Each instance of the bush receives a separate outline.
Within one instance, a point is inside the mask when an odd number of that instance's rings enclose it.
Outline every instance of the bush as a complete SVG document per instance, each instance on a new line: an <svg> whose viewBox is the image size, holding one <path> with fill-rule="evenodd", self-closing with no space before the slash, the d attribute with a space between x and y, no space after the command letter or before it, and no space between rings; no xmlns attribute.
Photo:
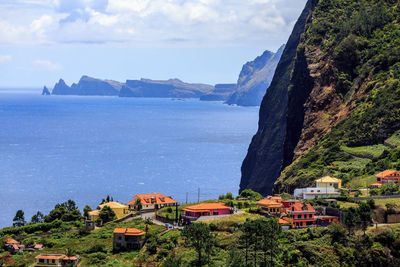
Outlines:
<svg viewBox="0 0 400 267"><path fill-rule="evenodd" d="M252 200L258 201L262 199L263 198L261 194L250 189L246 189L244 190L240 193L239 197L244 198L250 198Z"/></svg>
<svg viewBox="0 0 400 267"><path fill-rule="evenodd" d="M106 253L107 251L105 245L106 244L100 243L96 244L95 244L86 251L86 253L90 254L92 253L101 252Z"/></svg>
<svg viewBox="0 0 400 267"><path fill-rule="evenodd" d="M380 191L379 189L373 189L369 190L369 192L370 196L375 196L379 195Z"/></svg>
<svg viewBox="0 0 400 267"><path fill-rule="evenodd" d="M97 253L93 253L89 255L89 263L92 264L99 264L104 263L107 257L107 255L105 253L101 252L95 252Z"/></svg>

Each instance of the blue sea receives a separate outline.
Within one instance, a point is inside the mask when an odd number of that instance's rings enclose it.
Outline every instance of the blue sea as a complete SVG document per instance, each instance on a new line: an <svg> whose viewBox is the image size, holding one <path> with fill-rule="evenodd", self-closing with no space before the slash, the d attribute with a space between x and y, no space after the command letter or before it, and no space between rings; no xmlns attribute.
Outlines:
<svg viewBox="0 0 400 267"><path fill-rule="evenodd" d="M157 192L171 196L181 202L186 202L186 192L190 203L197 201L199 187L201 200L216 198L221 194L228 192L237 193L239 187L241 162L245 156L250 141L257 128L258 108L229 106L219 102L205 102L193 99L186 100L153 98L132 98L65 96L40 96L40 90L2 90L0 92L0 227L10 226L17 210L22 209L25 213L27 222L37 210L47 214L56 204L71 199L75 200L81 209L87 204L94 208L108 195L123 203L130 201L135 194Z"/></svg>

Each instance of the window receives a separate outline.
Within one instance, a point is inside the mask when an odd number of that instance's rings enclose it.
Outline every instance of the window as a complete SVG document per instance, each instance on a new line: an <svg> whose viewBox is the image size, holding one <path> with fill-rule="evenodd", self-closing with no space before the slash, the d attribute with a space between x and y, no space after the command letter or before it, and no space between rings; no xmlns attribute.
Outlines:
<svg viewBox="0 0 400 267"><path fill-rule="evenodd" d="M311 190L311 192L314 192L314 190Z"/></svg>

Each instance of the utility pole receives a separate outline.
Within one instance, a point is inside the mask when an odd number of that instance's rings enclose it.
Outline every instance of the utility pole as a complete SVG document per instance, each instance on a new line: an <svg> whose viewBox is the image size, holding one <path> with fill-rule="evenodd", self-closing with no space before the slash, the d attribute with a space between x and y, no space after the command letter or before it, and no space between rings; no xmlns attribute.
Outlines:
<svg viewBox="0 0 400 267"><path fill-rule="evenodd" d="M186 192L186 204L188 204L188 192Z"/></svg>
<svg viewBox="0 0 400 267"><path fill-rule="evenodd" d="M200 188L198 188L198 204L200 201Z"/></svg>

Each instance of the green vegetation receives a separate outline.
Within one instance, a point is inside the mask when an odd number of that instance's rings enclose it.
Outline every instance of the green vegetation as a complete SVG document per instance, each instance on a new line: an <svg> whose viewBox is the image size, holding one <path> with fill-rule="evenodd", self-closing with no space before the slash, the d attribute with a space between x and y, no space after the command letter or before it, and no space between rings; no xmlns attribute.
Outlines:
<svg viewBox="0 0 400 267"><path fill-rule="evenodd" d="M238 197L239 198L249 198L250 200L257 201L261 200L263 198L261 194L250 189L246 189L242 191Z"/></svg>
<svg viewBox="0 0 400 267"><path fill-rule="evenodd" d="M344 146L346 145L341 146L341 150L357 157L365 157L369 158L380 157L386 148L387 147L381 144L377 144L379 145L364 146L358 147L350 147Z"/></svg>
<svg viewBox="0 0 400 267"><path fill-rule="evenodd" d="M33 236L23 240L23 244L30 244L39 243L44 245L45 249L39 253L69 253L73 255L80 254L81 266L121 266L132 265L132 261L139 255L139 251L121 252L117 254L112 252L112 241L114 228L119 227L134 227L145 231L146 227L145 223L141 218L126 222L116 223L112 222L107 224L101 228L90 233L79 229L63 233L54 234L45 236ZM34 257L38 255L38 252L20 252L15 255L11 256L11 260L14 262L13 266L28 266L34 262ZM148 232L147 237L151 238L166 228L162 226L154 225L148 225ZM0 234L0 241L4 237L11 236L4 228ZM62 222L58 220L52 223L58 222L60 231L63 226L69 226L70 223ZM8 252L0 252L0 265L1 267L3 255L8 255ZM37 232L46 232L49 230L45 229ZM54 228L53 230L58 230Z"/></svg>
<svg viewBox="0 0 400 267"><path fill-rule="evenodd" d="M320 0L313 13L313 19L306 27L306 31L302 38L300 45L310 52L315 51L323 51L319 58L324 58L329 66L330 78L343 102L343 107L351 106L349 114L314 145L310 151L286 168L275 185L281 189L312 185L315 180L326 174L330 174L342 179L345 185L349 184L354 178L358 178L361 182L368 177L386 169L400 169L400 149L393 146L399 143L400 117L400 6L398 1L386 0L376 1ZM385 141L392 146L384 146Z"/></svg>
<svg viewBox="0 0 400 267"><path fill-rule="evenodd" d="M397 147L399 147L400 145L400 131L397 131L397 132L387 139L385 142L392 146Z"/></svg>

